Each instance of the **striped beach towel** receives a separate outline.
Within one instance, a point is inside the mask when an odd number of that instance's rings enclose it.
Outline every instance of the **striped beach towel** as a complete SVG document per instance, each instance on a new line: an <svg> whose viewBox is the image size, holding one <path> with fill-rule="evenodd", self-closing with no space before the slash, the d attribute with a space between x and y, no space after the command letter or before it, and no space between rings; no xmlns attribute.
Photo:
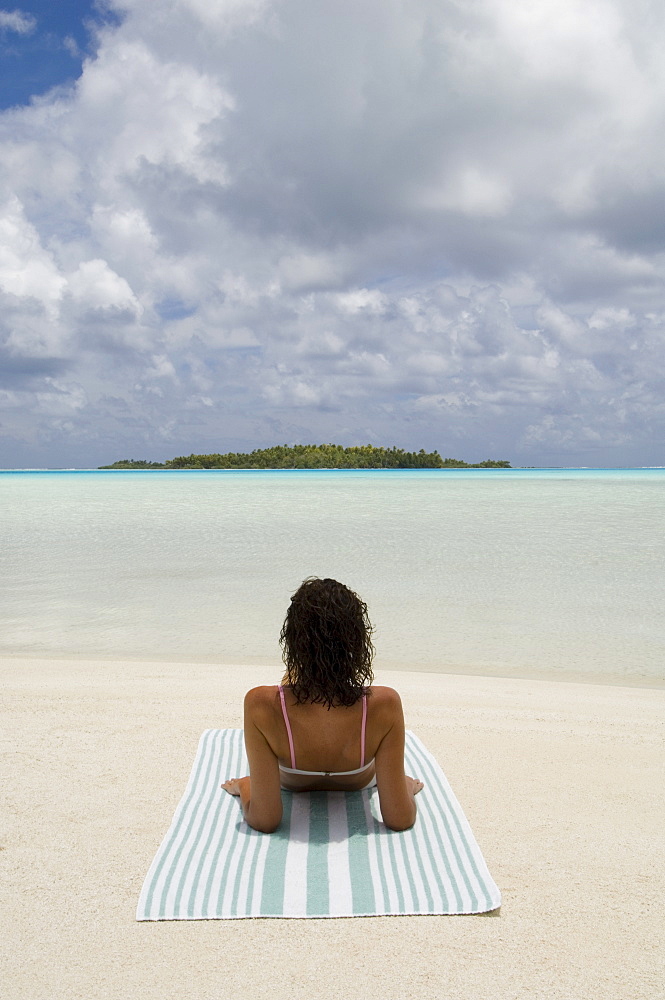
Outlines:
<svg viewBox="0 0 665 1000"><path fill-rule="evenodd" d="M501 899L464 814L438 764L415 735L407 731L405 755L406 771L423 779L425 786L417 797L418 815L414 828L403 832L390 831L381 821L377 791L292 793L283 791L284 813L280 828L274 834L258 834L243 821L238 799L225 793L219 786L229 777L248 772L242 729L204 731L185 793L145 879L137 909L137 920L160 920L259 917L338 917L381 915L481 913L500 907Z"/></svg>

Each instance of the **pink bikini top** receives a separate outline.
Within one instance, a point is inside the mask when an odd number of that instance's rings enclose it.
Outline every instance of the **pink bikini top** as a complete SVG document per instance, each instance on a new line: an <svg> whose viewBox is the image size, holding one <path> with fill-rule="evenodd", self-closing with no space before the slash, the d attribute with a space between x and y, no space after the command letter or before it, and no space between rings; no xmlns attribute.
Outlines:
<svg viewBox="0 0 665 1000"><path fill-rule="evenodd" d="M361 766L356 769L338 772L318 771L308 771L295 768L296 764L293 737L285 702L284 689L280 684L279 690L282 712L289 741L291 768L280 764L280 770L288 773L319 776L342 777L357 774L365 770L374 762L374 758L365 764L366 719L367 715L367 695L363 692L362 699L361 747Z"/></svg>

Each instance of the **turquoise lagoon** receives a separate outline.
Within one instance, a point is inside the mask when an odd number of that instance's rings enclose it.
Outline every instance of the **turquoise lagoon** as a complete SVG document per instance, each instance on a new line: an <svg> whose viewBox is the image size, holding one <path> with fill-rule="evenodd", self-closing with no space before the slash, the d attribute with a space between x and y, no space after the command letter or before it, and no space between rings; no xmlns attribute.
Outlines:
<svg viewBox="0 0 665 1000"><path fill-rule="evenodd" d="M554 470L245 471L109 472L0 472L0 538L3 566L0 588L0 656L162 660L265 664L279 663L278 635L290 594L307 575L333 576L355 588L368 603L375 629L376 667L648 683L665 682L665 642L661 623L665 598L665 470Z"/></svg>

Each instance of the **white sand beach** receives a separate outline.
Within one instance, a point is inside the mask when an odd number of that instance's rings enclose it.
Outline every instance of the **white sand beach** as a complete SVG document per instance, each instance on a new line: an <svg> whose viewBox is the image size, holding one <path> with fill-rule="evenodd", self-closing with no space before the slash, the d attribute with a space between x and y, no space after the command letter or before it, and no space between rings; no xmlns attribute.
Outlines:
<svg viewBox="0 0 665 1000"><path fill-rule="evenodd" d="M485 916L405 917L292 921L280 919L139 923L134 920L140 886L184 789L202 730L242 725L242 695L249 686L278 681L280 670L188 664L7 659L0 661L3 700L1 741L3 750L0 872L3 917L0 944L2 993L11 1000L178 998L185 1000L324 998L549 998L654 1000L665 995L665 783L663 779L665 690L561 682L377 670L377 681L399 689L408 724L438 759L464 809L504 901L500 912Z"/></svg>

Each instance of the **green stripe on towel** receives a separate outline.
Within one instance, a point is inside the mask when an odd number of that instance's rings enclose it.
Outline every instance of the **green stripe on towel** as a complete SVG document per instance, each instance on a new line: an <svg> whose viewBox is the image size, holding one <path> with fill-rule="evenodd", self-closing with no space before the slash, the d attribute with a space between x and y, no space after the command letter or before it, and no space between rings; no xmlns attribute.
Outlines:
<svg viewBox="0 0 665 1000"><path fill-rule="evenodd" d="M254 917L318 917L423 914L483 913L498 907L502 901L465 816L437 762L413 733L407 732L405 758L407 771L421 778L426 786L418 796L418 817L413 829L398 833L387 829L382 822L376 788L352 792L282 793L285 813L279 829L269 836L255 832L243 821L238 801L219 788L225 778L247 771L242 730L207 730L201 738L187 788L145 880L137 908L137 920L204 919Z"/></svg>

